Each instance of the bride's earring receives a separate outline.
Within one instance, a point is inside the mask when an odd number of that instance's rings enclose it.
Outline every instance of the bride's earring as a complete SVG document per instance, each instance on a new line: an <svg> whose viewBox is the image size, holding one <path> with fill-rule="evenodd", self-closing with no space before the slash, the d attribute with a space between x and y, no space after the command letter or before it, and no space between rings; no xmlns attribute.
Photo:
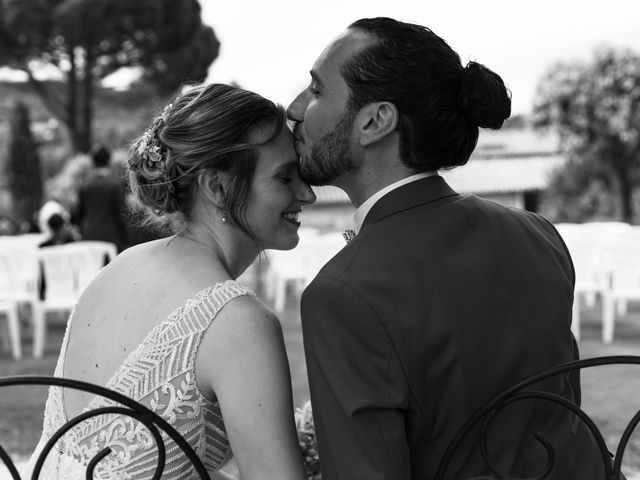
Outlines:
<svg viewBox="0 0 640 480"><path fill-rule="evenodd" d="M225 215L223 215L221 221L222 219L223 224L224 223L228 220L227 219Z"/></svg>

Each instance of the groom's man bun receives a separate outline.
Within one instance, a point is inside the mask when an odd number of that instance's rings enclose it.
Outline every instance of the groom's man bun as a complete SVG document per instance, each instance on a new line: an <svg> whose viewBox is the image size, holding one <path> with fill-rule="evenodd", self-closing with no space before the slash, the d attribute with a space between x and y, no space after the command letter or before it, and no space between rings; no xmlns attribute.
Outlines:
<svg viewBox="0 0 640 480"><path fill-rule="evenodd" d="M464 68L457 53L440 37L426 27L383 17L357 20L348 27L363 31L375 38L375 42L355 54L342 68L342 74L351 92L349 107L356 111L370 102L389 101L399 109L400 154L403 162L416 171L430 171L455 167L466 163L477 143L479 127L498 129L510 115L511 107L510 93L499 76L479 63L470 62Z"/></svg>

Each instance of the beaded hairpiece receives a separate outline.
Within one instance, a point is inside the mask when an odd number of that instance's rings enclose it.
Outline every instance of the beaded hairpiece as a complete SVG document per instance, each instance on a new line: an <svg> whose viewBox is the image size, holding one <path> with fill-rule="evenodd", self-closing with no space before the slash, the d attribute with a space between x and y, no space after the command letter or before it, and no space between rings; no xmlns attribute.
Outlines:
<svg viewBox="0 0 640 480"><path fill-rule="evenodd" d="M138 147L137 151L141 158L145 161L148 168L163 168L164 161L166 160L164 153L161 148L161 144L158 135L159 130L163 127L173 106L171 103L165 107L163 111L149 128L145 131Z"/></svg>

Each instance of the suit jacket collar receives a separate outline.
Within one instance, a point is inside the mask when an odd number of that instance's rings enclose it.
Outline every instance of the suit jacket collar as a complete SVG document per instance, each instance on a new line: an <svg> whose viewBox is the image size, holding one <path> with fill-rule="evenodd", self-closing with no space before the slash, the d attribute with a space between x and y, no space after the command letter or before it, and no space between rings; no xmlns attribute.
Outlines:
<svg viewBox="0 0 640 480"><path fill-rule="evenodd" d="M458 195L446 182L441 176L432 176L426 178L411 182L392 191L375 203L365 218L361 230L365 229L370 225L385 217L417 206L431 202L450 196Z"/></svg>

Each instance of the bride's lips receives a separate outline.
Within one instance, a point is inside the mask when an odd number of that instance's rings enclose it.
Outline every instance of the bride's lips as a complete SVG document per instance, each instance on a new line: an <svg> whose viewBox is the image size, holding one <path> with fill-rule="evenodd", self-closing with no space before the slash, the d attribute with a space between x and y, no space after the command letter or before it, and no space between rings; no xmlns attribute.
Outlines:
<svg viewBox="0 0 640 480"><path fill-rule="evenodd" d="M294 211L284 212L281 216L284 220L298 227L301 225L300 219L299 218L301 211L302 210L298 210Z"/></svg>

